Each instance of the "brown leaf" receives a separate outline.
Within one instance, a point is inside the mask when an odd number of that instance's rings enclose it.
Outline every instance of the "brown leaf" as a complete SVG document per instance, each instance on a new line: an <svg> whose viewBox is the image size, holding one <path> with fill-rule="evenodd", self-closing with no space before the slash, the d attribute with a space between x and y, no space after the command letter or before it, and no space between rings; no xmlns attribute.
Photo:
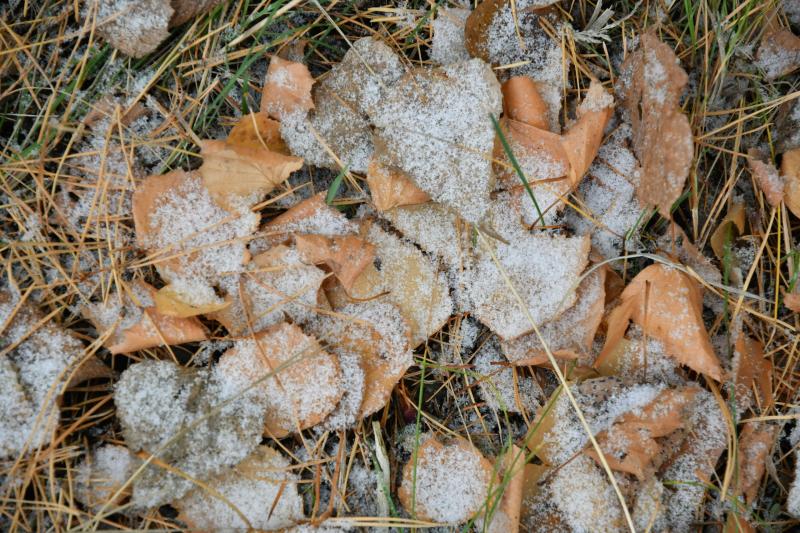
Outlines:
<svg viewBox="0 0 800 533"><path fill-rule="evenodd" d="M346 290L350 291L359 276L367 267L372 265L375 255L375 246L364 239L356 236L350 235L328 237L320 235L308 235L296 234L295 239L295 245L303 261L309 264L323 264L327 266Z"/></svg>
<svg viewBox="0 0 800 533"><path fill-rule="evenodd" d="M756 55L757 64L765 71L765 79L774 80L792 73L800 66L800 37L796 36L788 29L782 29L765 34L761 42Z"/></svg>
<svg viewBox="0 0 800 533"><path fill-rule="evenodd" d="M501 88L503 95L503 109L504 117L515 121L524 123L539 129L548 130L548 109L537 88L537 83L528 76L514 76L504 83ZM483 2L482 6L492 2Z"/></svg>
<svg viewBox="0 0 800 533"><path fill-rule="evenodd" d="M800 312L800 293L794 292L784 294L784 305L792 311L796 312Z"/></svg>
<svg viewBox="0 0 800 533"><path fill-rule="evenodd" d="M670 47L662 42L652 33L642 34L640 48L628 56L623 66L617 90L631 122L633 132L632 145L641 166L641 181L636 195L644 205L656 205L661 214L669 219L671 206L681 194L693 157L693 138L688 119L681 111L679 101L682 91L688 80L686 72L679 66L678 59Z"/></svg>
<svg viewBox="0 0 800 533"><path fill-rule="evenodd" d="M572 189L576 187L588 170L596 156L602 142L604 130L613 113L613 99L603 88L599 82L593 80L578 110L577 122L562 135L562 147L570 163L569 181Z"/></svg>
<svg viewBox="0 0 800 533"><path fill-rule="evenodd" d="M123 320L126 316L114 316L106 318L108 307L102 304L94 304L85 308L84 313L101 333L111 327L115 328L104 344L112 354L127 353L159 346L201 341L207 339L206 330L196 318L178 318L160 313L153 303L157 290L143 281L133 281L131 289L125 291L126 311L129 315L133 309L139 310L140 318L133 324L125 326L124 321L117 325L117 320ZM149 301L140 301L147 297Z"/></svg>
<svg viewBox="0 0 800 533"><path fill-rule="evenodd" d="M230 302L222 301L216 301L202 302L192 301L192 295L186 293L171 284L163 287L157 291L153 297L156 310L163 315L181 318L186 318L203 314L213 313L221 310L230 305Z"/></svg>
<svg viewBox="0 0 800 533"><path fill-rule="evenodd" d="M373 204L378 211L386 211L395 207L425 203L430 201L430 196L419 188L401 171L383 166L377 161L373 159L369 166L366 179L369 186Z"/></svg>
<svg viewBox="0 0 800 533"><path fill-rule="evenodd" d="M500 479L495 490L503 489L502 495L499 502L492 509L491 505L497 496L494 492L488 500L490 504L476 520L476 528L487 533L518 533L520 526L520 519L522 511L523 493L526 482L526 451L512 444L501 458L498 472ZM483 527L485 520L485 515L490 512L494 512L491 520L484 531Z"/></svg>
<svg viewBox="0 0 800 533"><path fill-rule="evenodd" d="M207 189L223 207L228 207L231 197L243 199L251 203L255 203L286 179L293 172L300 169L304 163L302 159L265 149L236 144L226 141L207 140L201 142L203 163L198 170Z"/></svg>
<svg viewBox="0 0 800 533"><path fill-rule="evenodd" d="M390 396L394 387L413 362L410 347L410 329L397 307L387 302L370 300L362 303L347 304L328 314L320 315L306 326L307 331L313 332L318 338L327 343L328 349L342 357L346 354L358 357L364 376L364 387L358 417L363 418L384 407Z"/></svg>
<svg viewBox="0 0 800 533"><path fill-rule="evenodd" d="M284 115L298 111L305 112L315 108L311 95L311 91L314 80L306 66L300 63L289 61L274 55L271 59L262 92L262 97L260 110L271 117L280 120Z"/></svg>
<svg viewBox="0 0 800 533"><path fill-rule="evenodd" d="M280 136L280 123L269 118L262 112L248 114L240 119L233 127L229 133L226 142L232 145L256 149L266 149L281 154L290 155L288 149Z"/></svg>
<svg viewBox="0 0 800 533"><path fill-rule="evenodd" d="M795 216L800 218L800 148L794 148L784 153L782 157L781 166L781 175L785 181L784 198L784 202L789 209Z"/></svg>
<svg viewBox="0 0 800 533"><path fill-rule="evenodd" d="M737 458L739 462L739 490L747 505L751 505L756 501L760 484L766 469L769 456L779 434L780 427L759 422L751 422L745 424L739 437L739 441Z"/></svg>
<svg viewBox="0 0 800 533"><path fill-rule="evenodd" d="M637 411L627 412L617 419L611 428L598 434L596 438L611 469L635 475L640 481L644 479L654 459L661 451L661 445L654 439L665 436L685 426L688 413L697 390L692 387L682 389L665 389L657 398ZM596 451L590 447L583 452L600 464L600 460Z"/></svg>
<svg viewBox="0 0 800 533"><path fill-rule="evenodd" d="M723 372L709 339L702 317L702 290L690 277L678 270L657 263L646 268L633 279L622 293L620 304L609 314L606 342L595 363L595 368L599 368L613 352L627 330L630 320L640 326L646 334L662 342L668 354L679 362L718 381L722 380Z"/></svg>
<svg viewBox="0 0 800 533"><path fill-rule="evenodd" d="M336 406L343 393L340 386L341 373L337 356L322 350L317 340L303 332L299 326L283 322L254 335L249 343L238 345L224 353L218 364L218 371L230 378L238 376L255 383L262 389L268 405L265 422L265 434L274 438L281 438L293 432L305 429L320 423Z"/></svg>
<svg viewBox="0 0 800 533"><path fill-rule="evenodd" d="M784 196L784 181L773 164L766 163L758 159L757 155L752 148L749 152L748 163L751 173L759 187L762 191L769 205L774 207L780 204Z"/></svg>
<svg viewBox="0 0 800 533"><path fill-rule="evenodd" d="M250 455L237 465L223 471L195 488L173 504L178 511L178 520L185 523L192 532L248 531L270 531L275 530L288 531L295 523L304 519L302 498L298 492L299 478L293 471L291 461L280 452L266 445L261 445Z"/></svg>
<svg viewBox="0 0 800 533"><path fill-rule="evenodd" d="M730 240L731 242L738 236L743 234L745 229L745 211L743 203L733 203L730 207L725 217L721 222L710 238L710 244L717 258L721 261L725 261L725 244Z"/></svg>
<svg viewBox="0 0 800 533"><path fill-rule="evenodd" d="M457 437L447 444L443 444L432 436L419 445L416 453L403 469L403 479L398 491L398 498L405 509L410 513L413 508L418 518L453 525L465 522L477 514L485 502L489 488L495 478L493 466L476 448L465 439ZM453 479L462 480L462 483L454 484ZM453 502L444 506L443 502Z"/></svg>
<svg viewBox="0 0 800 533"><path fill-rule="evenodd" d="M170 20L170 27L175 27L180 25L197 16L208 12L224 0L168 0L174 10L174 14Z"/></svg>
<svg viewBox="0 0 800 533"><path fill-rule="evenodd" d="M606 274L606 269L599 269L586 277L577 288L576 303L555 320L540 325L539 330L551 351L556 358L564 360L577 360L580 354L589 352L594 340L595 334L602 320L605 308L605 295L604 282ZM549 365L549 359L535 332L532 332L512 340L501 342L503 352L511 363L518 365Z"/></svg>
<svg viewBox="0 0 800 533"><path fill-rule="evenodd" d="M298 251L285 245L277 245L257 255L240 276L225 276L225 298L231 304L208 316L223 324L232 335L242 335L260 331L281 322L288 316L295 323L304 323L315 315L318 299L318 293L326 275L322 270L303 261Z"/></svg>
<svg viewBox="0 0 800 533"><path fill-rule="evenodd" d="M735 387L737 403L742 401L739 405L757 405L760 412L765 412L770 409L774 401L772 382L773 365L764 355L763 345L759 341L740 332L735 343L734 369L735 373ZM745 398L752 398L755 389L757 400L754 404L750 401L742 402Z"/></svg>

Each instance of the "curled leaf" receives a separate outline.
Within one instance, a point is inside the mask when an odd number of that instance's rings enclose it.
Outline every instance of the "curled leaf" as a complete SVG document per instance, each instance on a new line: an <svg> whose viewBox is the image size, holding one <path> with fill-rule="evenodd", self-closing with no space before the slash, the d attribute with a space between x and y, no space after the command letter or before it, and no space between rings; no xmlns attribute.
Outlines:
<svg viewBox="0 0 800 533"><path fill-rule="evenodd" d="M725 247L731 243L732 239L744 233L745 227L745 211L743 203L733 203L730 207L725 217L714 232L710 238L710 244L715 254L720 261L724 262L726 256Z"/></svg>
<svg viewBox="0 0 800 533"><path fill-rule="evenodd" d="M759 341L740 332L736 340L733 362L733 368L735 375L735 398L741 412L745 411L749 407L758 407L759 411L766 412L772 407L774 400L772 383L773 377L773 366L770 360L765 358L763 346Z"/></svg>
<svg viewBox="0 0 800 533"><path fill-rule="evenodd" d="M197 286L184 283L173 283L159 289L153 297L156 310L163 315L181 318L186 318L215 312L225 308L230 304L216 296L211 288L203 285Z"/></svg>
<svg viewBox="0 0 800 533"><path fill-rule="evenodd" d="M207 336L206 330L197 319L167 315L159 311L155 303L156 289L143 281L135 281L121 294L112 294L105 303L95 303L89 305L82 311L101 333L114 329L104 344L112 354L127 353L158 346L180 344L205 340Z"/></svg>
<svg viewBox="0 0 800 533"><path fill-rule="evenodd" d="M351 290L358 277L367 267L372 265L375 254L375 246L362 238L350 235L328 237L320 235L306 235L295 235L295 244L303 262L316 265L323 264L329 268L347 291Z"/></svg>
<svg viewBox="0 0 800 533"><path fill-rule="evenodd" d="M615 470L631 474L643 480L656 456L662 451L660 444L654 439L664 437L686 425L696 390L692 387L683 389L667 389L652 401L634 412L624 413L608 430L598 434L596 438L610 467ZM593 448L586 448L585 453L600 464L599 456Z"/></svg>
<svg viewBox="0 0 800 533"><path fill-rule="evenodd" d="M541 97L535 81L527 76L514 76L504 83L501 88L503 95L503 113L505 117L515 121L525 123L536 128L547 130L548 126L547 117L548 109L547 105Z"/></svg>
<svg viewBox="0 0 800 533"><path fill-rule="evenodd" d="M286 60L278 56L273 56L270 61L263 89L260 110L271 117L280 120L285 115L299 111L304 112L311 111L314 107L311 95L311 91L314 80L306 66L301 63Z"/></svg>
<svg viewBox="0 0 800 533"><path fill-rule="evenodd" d="M711 344L702 318L702 291L695 281L681 271L657 263L644 269L630 282L621 295L619 305L609 315L606 342L595 363L595 368L600 367L622 338L631 321L641 327L647 336L651 336L662 342L668 354L679 362L718 381L723 378L723 371Z"/></svg>
<svg viewBox="0 0 800 533"><path fill-rule="evenodd" d="M430 201L430 196L418 187L403 173L395 169L388 168L373 160L369 166L366 179L369 186L373 203L378 211L386 211L395 207L425 203Z"/></svg>

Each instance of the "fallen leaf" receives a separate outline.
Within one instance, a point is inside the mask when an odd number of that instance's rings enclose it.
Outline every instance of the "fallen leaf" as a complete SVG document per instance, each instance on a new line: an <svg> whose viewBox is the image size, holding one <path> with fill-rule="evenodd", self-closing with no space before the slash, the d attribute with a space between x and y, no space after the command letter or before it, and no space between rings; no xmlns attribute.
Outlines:
<svg viewBox="0 0 800 533"><path fill-rule="evenodd" d="M311 96L311 92L314 80L306 66L301 63L289 61L276 55L271 58L263 88L260 111L280 121L286 115L297 111L306 112L314 109L314 103Z"/></svg>
<svg viewBox="0 0 800 533"><path fill-rule="evenodd" d="M284 322L271 327L246 339L241 340L220 358L217 371L235 383L240 381L252 383L260 392L266 403L265 434L273 438L282 438L287 435L319 424L333 411L342 395L340 369L337 356L322 350L317 339L306 334L296 325Z"/></svg>
<svg viewBox="0 0 800 533"><path fill-rule="evenodd" d="M562 146L570 164L569 181L573 190L589 169L597 154L603 139L603 133L614 111L614 100L598 81L592 80L585 96L578 108L576 121L562 136Z"/></svg>
<svg viewBox="0 0 800 533"><path fill-rule="evenodd" d="M157 291L153 297L156 310L161 314L173 317L186 318L216 312L231 304L217 297L206 299L204 294L201 299L197 299L197 293L192 291L193 287L186 287L181 284L168 284ZM213 296L213 289L209 289Z"/></svg>
<svg viewBox="0 0 800 533"><path fill-rule="evenodd" d="M761 481L766 470L772 448L776 443L780 428L776 426L758 422L745 423L739 438L737 460L738 458L738 491L744 498L746 505L752 505L756 502Z"/></svg>
<svg viewBox="0 0 800 533"><path fill-rule="evenodd" d="M243 335L257 332L281 322L287 317L298 323L303 323L311 319L317 309L318 293L326 275L322 270L304 261L297 249L283 245L276 245L265 252L258 254L241 275L225 276L220 283L229 305L207 316L225 325L231 335Z"/></svg>
<svg viewBox="0 0 800 533"><path fill-rule="evenodd" d="M735 349L732 364L735 377L735 399L742 413L749 407L758 408L758 412L768 412L772 406L774 401L772 382L773 376L773 366L770 360L764 357L763 344L740 331L735 343Z"/></svg>
<svg viewBox="0 0 800 533"><path fill-rule="evenodd" d="M736 237L744 234L745 226L745 209L743 203L733 203L728 210L728 212L710 238L710 244L716 256L723 264L726 260L726 253L725 248L726 244L730 245Z"/></svg>
<svg viewBox="0 0 800 533"><path fill-rule="evenodd" d="M765 73L765 78L770 81L790 74L800 67L800 37L794 35L790 29L779 29L781 30L766 33L762 39L756 55L756 63Z"/></svg>
<svg viewBox="0 0 800 533"><path fill-rule="evenodd" d="M470 9L443 7L437 10L432 23L432 36L430 50L430 57L433 62L443 65L468 60L470 56L465 48L464 31L465 23L471 12Z"/></svg>
<svg viewBox="0 0 800 533"><path fill-rule="evenodd" d="M756 153L751 149L748 153L748 165L753 176L756 182L763 193L769 205L775 207L779 205L783 199L784 195L784 181L773 164L762 162L758 157Z"/></svg>
<svg viewBox="0 0 800 533"><path fill-rule="evenodd" d="M784 202L789 209L795 216L800 218L800 148L795 148L784 153L782 157L781 166L781 175L785 181L784 198Z"/></svg>
<svg viewBox="0 0 800 533"><path fill-rule="evenodd" d="M175 502L174 506L178 511L178 520L185 523L192 531L211 532L234 529L263 531L290 527L305 518L302 498L298 492L299 478L292 470L292 462L278 451L263 444L243 461L232 468L210 479Z"/></svg>
<svg viewBox="0 0 800 533"><path fill-rule="evenodd" d="M127 353L159 346L181 344L206 340L207 332L201 323L195 318L182 318L161 313L155 305L156 289L147 283L138 280L132 282L121 295L111 295L106 303L95 303L87 305L83 310L83 314L94 324L98 332L102 334L113 328L113 331L103 344L112 354Z"/></svg>
<svg viewBox="0 0 800 533"><path fill-rule="evenodd" d="M201 142L203 163L198 170L203 179L204 185L221 206L229 208L232 203L242 202L255 205L264 196L289 177L291 173L302 168L303 160L297 157L289 156L260 147L234 144L228 141L205 140Z"/></svg>
<svg viewBox="0 0 800 533"><path fill-rule="evenodd" d="M247 248L246 238L256 230L259 217L248 209L230 211L220 206L205 186L202 177L196 173L177 170L160 176L150 176L139 185L133 195L132 210L138 245L155 256L153 261L161 276L168 282L178 279L206 280L214 283L221 274L240 271L250 258Z"/></svg>
<svg viewBox="0 0 800 533"><path fill-rule="evenodd" d="M328 237L320 235L303 235L297 234L295 238L295 244L298 252L303 262L316 265L323 264L327 266L347 291L351 291L354 284L365 268L372 265L375 255L375 246L363 238L350 235Z"/></svg>
<svg viewBox="0 0 800 533"><path fill-rule="evenodd" d="M367 173L366 179L369 186L373 204L378 211L386 211L395 207L425 203L430 201L430 196L419 188L402 172L395 169L387 168L374 160L370 163Z"/></svg>
<svg viewBox="0 0 800 533"><path fill-rule="evenodd" d="M396 306L386 302L374 301L348 304L331 313L321 314L307 324L305 329L315 335L326 344L327 348L341 358L351 355L357 356L364 374L363 391L353 391L361 393L361 402L356 402L358 411L353 415L360 419L367 416L384 407L388 400L394 387L413 362L410 347L410 328Z"/></svg>
<svg viewBox="0 0 800 533"><path fill-rule="evenodd" d="M619 304L609 315L606 342L595 363L595 368L599 368L613 351L632 321L643 329L646 335L654 337L663 343L668 354L684 365L699 373L704 374L718 381L722 380L723 372L706 331L702 314L702 291L695 281L681 271L657 263L643 269L629 284L622 293Z"/></svg>
<svg viewBox="0 0 800 533"><path fill-rule="evenodd" d="M656 399L634 412L627 412L617 419L610 429L595 436L611 469L631 474L641 481L649 470L656 455L661 452L661 447L655 438L664 437L686 425L692 402L697 390L693 388L665 389ZM600 464L599 456L593 448L588 448L583 452Z"/></svg>
<svg viewBox="0 0 800 533"><path fill-rule="evenodd" d="M126 447L112 444L104 444L90 453L78 464L74 475L75 483L75 494L76 498L97 514L106 506L110 508L123 505L131 496L131 487L122 488L133 473L136 466L134 457Z"/></svg>
<svg viewBox="0 0 800 533"><path fill-rule="evenodd" d="M262 233L267 234L261 242L254 241L251 247L263 251L276 244L287 243L297 234L309 234L329 236L336 236L355 235L358 231L358 226L355 222L348 220L345 215L325 202L325 193L321 192L298 203L262 226Z"/></svg>
<svg viewBox="0 0 800 533"><path fill-rule="evenodd" d="M383 99L388 87L403 74L404 68L397 54L378 38L366 37L354 42L339 64L335 66L314 92L315 108L313 112L295 112L283 114L281 118L281 134L293 153L303 157L308 164L337 169L345 168L357 172L366 172L374 150L373 133L366 115L375 105Z"/></svg>
<svg viewBox="0 0 800 533"><path fill-rule="evenodd" d="M800 312L800 293L796 292L790 292L784 294L784 306L792 311L796 312Z"/></svg>
<svg viewBox="0 0 800 533"><path fill-rule="evenodd" d="M515 76L504 82L501 88L503 95L503 116L509 119L527 124L538 129L547 130L548 126L547 116L548 112L547 105L541 97L534 80L526 76ZM485 1L481 6L492 3Z"/></svg>
<svg viewBox="0 0 800 533"><path fill-rule="evenodd" d="M231 145L245 147L256 150L265 149L284 155L290 155L288 149L280 136L280 123L269 118L263 112L247 114L235 124L229 133L226 142Z"/></svg>
<svg viewBox="0 0 800 533"><path fill-rule="evenodd" d="M575 303L579 276L587 265L590 242L588 236L574 237L524 232L518 220L506 220L514 215L500 197L492 208L494 228L506 242L485 236L481 238L494 249L491 254L482 246L473 266L460 274L465 293L472 305L473 316L487 326L505 342L533 331L531 319L538 325L554 320ZM506 280L506 276L527 309L523 310Z"/></svg>
<svg viewBox="0 0 800 533"><path fill-rule="evenodd" d="M431 436L421 443L409 462L404 466L402 483L398 489L398 497L405 510L417 518L452 525L464 523L477 514L486 500L490 486L495 478L493 466L473 445L461 437L457 437L447 444L440 443L435 437Z"/></svg>
<svg viewBox="0 0 800 533"><path fill-rule="evenodd" d="M336 298L345 303L349 301L363 301L369 299L384 299L396 305L411 328L411 345L413 349L421 344L442 327L451 315L453 307L445 277L428 258L412 245L381 229L376 222L368 220L362 223L363 235L375 247L375 255L380 262L380 269L376 268L370 263L347 289L345 298Z"/></svg>
<svg viewBox="0 0 800 533"><path fill-rule="evenodd" d="M646 33L641 36L639 49L629 55L622 67L616 92L627 112L633 131L632 145L641 166L640 182L636 190L638 199L646 206L656 205L663 216L669 219L671 206L680 196L693 159L693 138L688 119L680 107L680 96L689 78L680 65L671 47L661 42L653 33Z"/></svg>
<svg viewBox="0 0 800 533"><path fill-rule="evenodd" d="M170 20L170 27L175 27L180 25L197 16L210 11L216 6L220 4L224 0L168 0L174 10L174 14Z"/></svg>
<svg viewBox="0 0 800 533"><path fill-rule="evenodd" d="M605 308L605 294L604 283L606 275L605 269L599 269L584 278L578 287L575 303L555 320L539 325L539 331L554 356L559 359L576 360L581 355L589 353L593 344L596 332L602 320ZM536 332L532 332L502 343L503 352L512 364L523 365L542 365L550 362Z"/></svg>
<svg viewBox="0 0 800 533"><path fill-rule="evenodd" d="M494 181L490 157L494 143L494 131L489 114L499 115L502 103L500 87L490 67L478 59L434 69L418 68L411 70L386 90L384 98L370 111L369 115L375 128L376 157L381 164L398 168L433 199L453 209L469 222L476 223L483 217L490 203L489 195Z"/></svg>

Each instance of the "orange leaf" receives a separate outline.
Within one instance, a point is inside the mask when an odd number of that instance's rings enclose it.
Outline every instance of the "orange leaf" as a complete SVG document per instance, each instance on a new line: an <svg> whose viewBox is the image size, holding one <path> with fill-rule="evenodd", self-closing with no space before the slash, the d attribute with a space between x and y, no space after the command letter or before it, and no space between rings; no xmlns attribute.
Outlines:
<svg viewBox="0 0 800 533"><path fill-rule="evenodd" d="M751 505L756 501L760 484L766 469L768 458L778 436L780 428L774 425L769 425L758 422L745 423L739 438L738 452L737 457L739 465L739 492L744 498L747 505Z"/></svg>
<svg viewBox="0 0 800 533"><path fill-rule="evenodd" d="M603 139L603 132L613 112L613 98L605 91L600 83L592 80L586 95L578 110L578 121L562 135L562 147L570 163L569 182L574 190L588 170L597 154Z"/></svg>
<svg viewBox="0 0 800 533"><path fill-rule="evenodd" d="M280 120L283 115L299 111L308 111L314 108L311 91L314 80L310 73L305 65L283 59L278 56L272 56L262 92L261 111L276 119Z"/></svg>
<svg viewBox="0 0 800 533"><path fill-rule="evenodd" d="M784 153L782 157L781 166L781 174L785 183L784 194L784 202L789 209L796 217L800 217L800 148L794 148Z"/></svg>
<svg viewBox="0 0 800 533"><path fill-rule="evenodd" d="M537 82L526 76L514 76L504 83L501 88L503 95L503 107L504 117L519 122L525 123L533 127L548 131L548 111L547 106L537 90Z"/></svg>
<svg viewBox="0 0 800 533"><path fill-rule="evenodd" d="M157 311L162 314L173 317L184 318L215 312L227 307L230 303L225 301L192 301L192 294L188 294L178 288L173 283L158 290L153 297Z"/></svg>
<svg viewBox="0 0 800 533"><path fill-rule="evenodd" d="M285 155L262 148L255 148L245 145L232 144L226 141L207 140L201 142L203 162L198 171L203 178L205 186L221 205L227 206L230 196L246 199L250 204L259 201L262 196L268 193L287 178L293 172L300 169L303 164L303 159Z"/></svg>
<svg viewBox="0 0 800 533"><path fill-rule="evenodd" d="M784 181L773 164L758 160L756 152L752 149L748 151L748 165L753 176L759 187L762 191L769 205L774 207L780 204L783 199L784 193Z"/></svg>
<svg viewBox="0 0 800 533"><path fill-rule="evenodd" d="M655 264L646 268L635 277L622 293L620 304L609 314L607 337L604 347L594 365L598 369L610 355L624 335L630 321L640 326L646 334L662 342L668 354L679 362L718 381L722 380L723 372L705 328L702 315L702 290L692 279L678 270L659 264Z"/></svg>
<svg viewBox="0 0 800 533"><path fill-rule="evenodd" d="M142 281L133 281L131 289L132 299L127 294L121 297L126 300L126 307L141 309L141 317L136 323L122 328L114 323L123 316L114 315L110 322L105 316L107 307L102 304L94 304L84 309L86 317L94 323L98 330L106 330L110 327L115 327L114 331L104 344L112 354L127 353L159 346L201 341L207 339L206 330L196 318L179 318L166 315L158 311L153 302L157 291L154 287Z"/></svg>
<svg viewBox="0 0 800 533"><path fill-rule="evenodd" d="M661 452L661 447L655 439L666 436L684 426L693 400L697 390L692 388L667 389L647 405L636 411L627 412L617 419L609 430L599 433L596 438L610 467L615 470L632 474L640 480L644 480L646 472L656 456ZM584 452L600 464L599 456L593 448L587 448Z"/></svg>
<svg viewBox="0 0 800 533"><path fill-rule="evenodd" d="M747 336L743 333L739 333L735 343L735 355L734 359L736 396L738 401L744 398L752 398L754 388L759 400L755 403L761 412L765 412L770 409L774 401L772 386L772 380L773 364L764 357L763 345L757 340ZM745 405L750 405L749 400Z"/></svg>
<svg viewBox="0 0 800 533"><path fill-rule="evenodd" d="M265 149L285 155L291 155L280 135L280 123L269 118L262 112L248 114L243 117L233 126L225 142L235 146L240 146L255 149Z"/></svg>
<svg viewBox="0 0 800 533"><path fill-rule="evenodd" d="M373 203L378 211L385 211L400 206L419 204L429 202L431 198L427 193L420 189L402 172L396 169L387 168L374 159L370 163L366 178L369 185Z"/></svg>
<svg viewBox="0 0 800 533"><path fill-rule="evenodd" d="M349 291L358 277L366 267L372 264L375 256L375 249L374 245L359 237L349 235L328 237L320 235L308 235L296 234L295 239L295 245L303 261L310 264L325 264L333 273L345 289Z"/></svg>
<svg viewBox="0 0 800 533"><path fill-rule="evenodd" d="M710 244L715 254L720 261L724 261L725 255L725 247L728 236L728 231L731 230L730 237L734 238L744 233L745 225L745 211L743 203L733 203L730 207L725 217L714 232L710 238Z"/></svg>

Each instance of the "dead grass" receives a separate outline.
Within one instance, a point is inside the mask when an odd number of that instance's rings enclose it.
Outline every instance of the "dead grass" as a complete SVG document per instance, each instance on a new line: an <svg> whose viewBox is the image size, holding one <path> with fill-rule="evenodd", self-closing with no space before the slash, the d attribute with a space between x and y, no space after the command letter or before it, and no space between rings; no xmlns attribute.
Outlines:
<svg viewBox="0 0 800 533"><path fill-rule="evenodd" d="M117 357L101 350L92 329L75 311L92 296L108 297L120 280L132 276L156 279L149 260L117 238L133 226L128 214L101 209L119 183L111 183L115 173L136 167L135 154L149 154L140 175L125 175L132 185L145 174L198 166L198 139L219 137L241 114L257 108L268 55L298 39L306 39L305 57L314 75L319 76L344 55L348 40L375 33L412 64L424 62L435 3L411 1L404 7L365 2L307 2L234 0L175 30L158 52L141 60L125 59L96 37L92 23L82 17L78 3L71 0L18 0L0 18L0 266L7 277L56 321L78 333L117 373L141 358L168 358L186 364L197 356L198 345L176 346ZM613 62L642 30L654 29L675 49L690 77L691 90L683 105L695 135L695 157L686 192L673 208L674 218L700 248L710 252L709 240L736 195L745 196L751 237L729 240L729 251L750 247L754 254L740 291L732 287L730 262L722 261L724 287L706 287L726 298L726 314L708 318L712 333L729 337L730 324L740 318L747 332L764 343L774 367L774 408L757 410L748 420L772 420L783 427L755 515L764 531L782 531L798 527L784 512L786 492L795 466L787 437L798 415L798 317L781 306L783 292L791 290L797 281L796 220L782 205L772 209L754 186L745 165L746 148L758 143L773 149L775 117L781 104L798 96L797 77L769 83L747 71L745 47L759 39L761 17L771 4L761 0L674 1L665 18L654 16L664 2L638 3L632 15L607 32L609 40L594 43L568 38L562 43L573 64L565 73L575 87L588 87L587 72L614 81L619 65ZM355 461L377 466L373 443L381 436L390 452L391 484L412 450L401 443L418 441L423 431L464 436L497 453L522 437L533 413L517 415L489 410L476 396L470 353L458 354L459 316L416 353L417 364L399 384L389 405L347 435L353 445L347 453L331 444L345 436L308 433L276 444L296 463L315 518L336 515L330 491L348 492L347 478ZM0 465L0 528L12 531L103 529L180 529L172 511L166 507L141 516L127 516L121 508L95 516L74 499L75 466L85 451L100 442L123 443L114 415L111 379L97 379L65 392L60 428L50 445ZM122 147L121 162L101 146L87 145L85 117L93 110L112 123L107 138ZM63 190L95 189L96 199L85 218L65 224ZM428 524L400 517L393 486L388 503L393 518L364 518L361 524L409 528ZM578 29L593 15L594 3L576 0L561 6ZM667 221L657 216L643 219L643 241L652 249ZM714 498L733 475L724 453L707 493ZM141 104L154 116L146 128L130 128L122 118ZM320 173L297 187L325 187L333 177ZM648 262L645 257L632 257L626 267L629 278ZM617 21L635 5L622 0L611 5ZM443 366L438 353L448 346L455 352L451 362ZM88 252L98 259L89 272L79 267ZM274 202L259 206L267 216L277 212ZM299 444L309 453L304 458L293 455ZM358 204L344 192L341 205ZM225 335L218 325L208 322L218 336Z"/></svg>

